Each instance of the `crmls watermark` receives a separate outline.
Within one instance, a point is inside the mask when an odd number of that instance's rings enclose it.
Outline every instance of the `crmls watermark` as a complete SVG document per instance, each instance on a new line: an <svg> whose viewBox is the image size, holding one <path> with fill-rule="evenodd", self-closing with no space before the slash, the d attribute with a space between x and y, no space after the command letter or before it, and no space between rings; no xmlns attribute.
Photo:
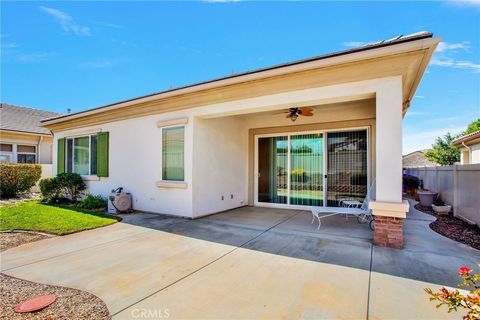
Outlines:
<svg viewBox="0 0 480 320"><path fill-rule="evenodd" d="M131 311L131 314L132 318L139 319L168 319L170 316L169 309L167 308L161 309L163 308L155 309L140 308L136 308Z"/></svg>

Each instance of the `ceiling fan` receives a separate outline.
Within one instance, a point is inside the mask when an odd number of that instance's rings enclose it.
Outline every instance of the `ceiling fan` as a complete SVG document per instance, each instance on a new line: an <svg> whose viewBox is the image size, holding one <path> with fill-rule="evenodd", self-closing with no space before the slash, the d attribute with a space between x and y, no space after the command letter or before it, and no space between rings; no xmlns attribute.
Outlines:
<svg viewBox="0 0 480 320"><path fill-rule="evenodd" d="M284 113L288 113L287 114L286 118L290 118L293 122L294 121L299 117L297 116L305 116L310 117L308 116L313 116L313 110L315 109L308 107L303 107L297 108L299 107L292 107L294 108L289 108L289 110Z"/></svg>

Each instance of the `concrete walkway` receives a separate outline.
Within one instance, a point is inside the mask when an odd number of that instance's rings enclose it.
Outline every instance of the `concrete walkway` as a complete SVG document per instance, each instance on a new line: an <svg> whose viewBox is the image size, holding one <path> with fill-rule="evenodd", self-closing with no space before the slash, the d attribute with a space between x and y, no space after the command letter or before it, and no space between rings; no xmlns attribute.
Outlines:
<svg viewBox="0 0 480 320"><path fill-rule="evenodd" d="M445 309L436 310L423 292L424 287L455 286L459 281L455 270L460 266L473 265L480 260L480 252L436 234L427 227L432 217L412 209L405 223L405 250L397 250L371 246L372 233L366 225L358 224L354 218L334 217L325 219L319 232L312 224L309 212L246 207L197 220L190 220L140 213L124 216L124 221L111 226L62 237L57 237L23 245L3 252L1 268L4 273L28 280L77 288L96 294L105 301L115 319L152 318L190 319L195 318L238 319L255 318L366 319L445 319L459 316L447 315Z"/></svg>

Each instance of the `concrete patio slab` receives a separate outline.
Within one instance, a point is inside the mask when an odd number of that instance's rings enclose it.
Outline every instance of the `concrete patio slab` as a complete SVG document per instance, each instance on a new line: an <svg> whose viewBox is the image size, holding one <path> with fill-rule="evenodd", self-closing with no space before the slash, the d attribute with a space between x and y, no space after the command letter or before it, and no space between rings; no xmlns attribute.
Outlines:
<svg viewBox="0 0 480 320"><path fill-rule="evenodd" d="M369 271L371 259L371 249L372 245L370 241L361 239L342 239L321 237L317 234L292 232L284 229L279 229L275 228L269 232L264 233L244 246L244 248L295 258L356 268Z"/></svg>
<svg viewBox="0 0 480 320"><path fill-rule="evenodd" d="M343 216L327 218L319 231L310 222L310 214L305 211L258 208L242 208L195 220L140 213L125 215L123 222L110 226L67 236L43 240L8 250L2 253L2 268L7 274L28 280L77 288L94 293L105 301L113 315L119 319L138 318L141 311L164 312L167 307L171 318L307 318L438 319L460 317L436 309L423 291L424 287L457 286L456 268L463 265L473 266L480 258L479 251L436 234L428 226L433 218L412 208L405 222L405 250L400 250L371 246L372 231L366 225L358 224L354 217L346 221Z"/></svg>
<svg viewBox="0 0 480 320"><path fill-rule="evenodd" d="M368 319L382 320L385 319L422 319L424 320L461 319L461 313L448 313L448 309L444 306L439 309L436 308L436 303L430 302L428 297L424 291L424 288L430 288L436 290L441 287L431 283L404 278L376 272L372 272L370 283L370 301L369 306Z"/></svg>
<svg viewBox="0 0 480 320"><path fill-rule="evenodd" d="M346 220L345 215L337 215L324 218L320 229L317 229L318 225L318 221L315 220L313 224L311 223L312 219L312 214L308 211L301 211L283 223L279 224L275 229L276 230L307 232L314 236L324 237L325 236L340 236L344 239L346 234L350 238L367 239L370 243L373 238L373 231L370 229L368 224L358 224L356 216L349 216Z"/></svg>
<svg viewBox="0 0 480 320"><path fill-rule="evenodd" d="M369 272L363 270L274 255L240 248L209 266L191 275L187 281L182 280L116 315L113 319L131 319L139 309L155 310L161 308L168 309L171 318L180 319L345 319L358 319L365 318L367 303Z"/></svg>
<svg viewBox="0 0 480 320"><path fill-rule="evenodd" d="M150 229L138 226L133 226L121 223L116 223L112 225L104 227L72 234L60 237L55 237L35 242L25 244L20 247L9 250L2 254L0 267L2 271L44 260L76 251L85 249L111 242L114 242L124 238L134 236L140 233L151 231Z"/></svg>
<svg viewBox="0 0 480 320"><path fill-rule="evenodd" d="M234 247L158 231L151 230L115 241L94 246L86 250L79 250L6 271L7 275L38 282L65 286L85 290L102 298L107 305L111 313L115 313L203 267L234 249ZM74 239L55 238L59 241L73 244ZM20 247L11 251L18 255L24 249ZM7 250L4 254L7 260L11 259Z"/></svg>
<svg viewBox="0 0 480 320"><path fill-rule="evenodd" d="M221 222L227 224L238 226L249 226L262 227L266 229L270 228L296 215L303 211L295 210L290 210L256 207L250 207L246 206L240 208L209 216L202 218L203 221L216 222Z"/></svg>

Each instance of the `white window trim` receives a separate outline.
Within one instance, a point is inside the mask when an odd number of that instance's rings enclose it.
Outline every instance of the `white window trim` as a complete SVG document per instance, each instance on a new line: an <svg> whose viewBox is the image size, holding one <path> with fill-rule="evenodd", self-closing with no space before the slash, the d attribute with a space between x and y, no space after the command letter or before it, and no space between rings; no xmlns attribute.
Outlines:
<svg viewBox="0 0 480 320"><path fill-rule="evenodd" d="M366 131L367 147L367 187L370 186L372 171L370 167L370 154L371 150L370 137L370 128L367 126L363 126L359 127L350 127L334 129L301 131L292 131L273 133L255 135L254 140L254 175L253 179L254 183L254 206L262 207L307 210L313 208L312 206L298 205L294 205L290 204L290 175L288 175L288 193L287 204L282 204L262 202L258 201L258 174L259 170L258 161L258 142L259 138L269 137L286 136L288 137L288 145L290 145L290 140L291 136L316 133L322 133L324 140L324 155L327 155L327 142L328 134L331 133L350 131ZM327 172L328 164L328 157L324 158L323 168L324 174ZM326 195L327 189L327 180L323 179L323 185L324 195ZM288 148L288 166L290 169L290 148ZM327 201L324 201L323 206L325 208L329 208L327 205Z"/></svg>
<svg viewBox="0 0 480 320"><path fill-rule="evenodd" d="M18 163L18 155L20 154L31 155L35 155L35 160L34 164L38 164L39 162L39 156L38 151L39 149L37 144L27 143L18 143L14 142L2 141L2 144L7 144L12 145L12 151L0 151L0 154L6 155L10 156L10 163ZM28 152L18 152L18 145L25 146L32 146L36 149L34 153Z"/></svg>
<svg viewBox="0 0 480 320"><path fill-rule="evenodd" d="M98 138L98 133L100 132L96 132L87 134L79 135L75 135L63 137L65 138L65 172L67 172L68 166L68 140L72 140L72 154L74 151L74 139L78 138L87 137L88 137L89 144L88 151L88 169L89 173L87 175L81 174L82 179L86 181L98 181L101 179L95 174L91 174L91 137L97 135L97 140ZM75 171L75 166L73 158L73 154L72 157L72 173L76 172Z"/></svg>
<svg viewBox="0 0 480 320"><path fill-rule="evenodd" d="M38 149L37 145L31 144L17 143L15 149L16 150L15 157L15 162L18 163L18 155L33 155L35 156L35 160L34 164L37 164L38 162ZM18 146L32 146L35 148L35 152L19 152L18 150Z"/></svg>
<svg viewBox="0 0 480 320"><path fill-rule="evenodd" d="M16 160L14 156L14 153L13 152L5 151L0 151L0 155L5 155L10 157L10 161L7 162L10 163L14 163L14 161L11 161L13 160L11 159Z"/></svg>
<svg viewBox="0 0 480 320"><path fill-rule="evenodd" d="M160 181L156 181L156 186L160 188L164 188L187 189L189 184L185 181L185 141L186 125L188 122L188 118L182 118L180 119L172 120L161 122L157 122L157 127L161 129L160 138L160 148L161 152L160 163ZM184 180L164 180L163 177L163 130L167 128L183 128L184 146L183 154L184 154L183 164L184 176Z"/></svg>

